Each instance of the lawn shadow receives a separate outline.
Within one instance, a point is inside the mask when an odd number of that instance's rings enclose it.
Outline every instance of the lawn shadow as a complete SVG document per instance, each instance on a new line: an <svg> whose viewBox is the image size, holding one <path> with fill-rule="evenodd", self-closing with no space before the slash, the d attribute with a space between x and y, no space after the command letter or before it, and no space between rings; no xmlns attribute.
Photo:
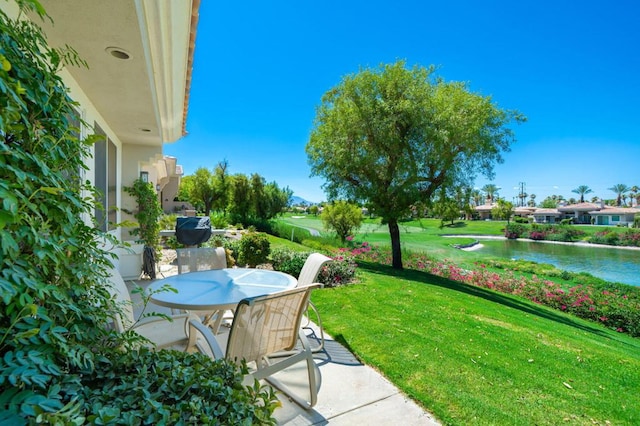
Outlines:
<svg viewBox="0 0 640 426"><path fill-rule="evenodd" d="M365 262L359 262L358 267L371 273L397 277L452 290L477 297L533 315L570 326L594 334L627 344L629 343L616 338L616 334L584 323L587 320L554 311L553 308L535 304L525 299L521 299L517 296L501 293L431 274L427 272L409 269L397 270L385 265Z"/></svg>
<svg viewBox="0 0 640 426"><path fill-rule="evenodd" d="M443 228L463 228L467 227L467 223L462 221L459 221L452 224L451 223L445 224L444 224Z"/></svg>

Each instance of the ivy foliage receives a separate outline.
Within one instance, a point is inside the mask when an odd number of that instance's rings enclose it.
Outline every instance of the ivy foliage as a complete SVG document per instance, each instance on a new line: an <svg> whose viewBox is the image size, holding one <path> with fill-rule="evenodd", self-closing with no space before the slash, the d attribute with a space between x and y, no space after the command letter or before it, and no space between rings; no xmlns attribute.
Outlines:
<svg viewBox="0 0 640 426"><path fill-rule="evenodd" d="M118 310L108 290L108 272L112 258L104 248L117 243L92 223L95 189L83 178L86 168L83 160L90 156L95 137L79 139L80 122L76 108L57 72L63 66L83 64L72 49L57 50L49 47L40 28L28 19L10 18L0 9L0 424L222 424L269 424L275 397L257 386L243 387L238 368L223 361L214 362L202 355L171 352L151 352L143 349L123 351L138 339L133 332L118 334L107 327ZM27 8L45 18L44 12L36 0L18 0L22 15ZM130 410L129 419L123 410Z"/></svg>
<svg viewBox="0 0 640 426"><path fill-rule="evenodd" d="M161 205L152 183L145 182L140 179L136 179L131 187L123 187L127 193L135 197L138 205L138 210L134 214L138 224L138 227L132 230L131 234L138 237L138 241L156 250L160 247L160 224L159 220L163 213Z"/></svg>
<svg viewBox="0 0 640 426"><path fill-rule="evenodd" d="M63 410L81 387L82 373L94 371L98 354L93 348L109 346L111 338L104 326L114 314L106 287L106 272L109 256L101 247L107 237L81 218L91 216L94 207L87 195L94 190L81 177L86 168L82 160L87 157L94 139L78 140L78 119L75 105L57 74L69 53L49 48L40 29L27 19L13 20L0 11L0 167L0 197L2 201L0 212L0 412L5 416L31 417Z"/></svg>

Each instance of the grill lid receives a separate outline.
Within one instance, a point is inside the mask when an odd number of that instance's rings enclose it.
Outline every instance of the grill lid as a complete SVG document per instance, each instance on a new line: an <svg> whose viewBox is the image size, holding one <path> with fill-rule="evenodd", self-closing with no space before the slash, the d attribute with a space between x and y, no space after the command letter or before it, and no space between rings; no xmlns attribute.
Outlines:
<svg viewBox="0 0 640 426"><path fill-rule="evenodd" d="M176 230L175 235L178 242L188 246L192 246L201 244L209 240L212 233L210 221L210 217L178 217L176 221Z"/></svg>

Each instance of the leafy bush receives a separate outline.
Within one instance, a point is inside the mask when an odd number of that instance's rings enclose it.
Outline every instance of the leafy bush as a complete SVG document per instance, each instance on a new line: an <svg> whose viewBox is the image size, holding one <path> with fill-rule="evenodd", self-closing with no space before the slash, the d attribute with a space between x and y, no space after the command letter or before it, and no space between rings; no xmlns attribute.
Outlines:
<svg viewBox="0 0 640 426"><path fill-rule="evenodd" d="M277 398L270 388L257 385L253 387L242 386L243 374L236 365L225 360L214 361L201 354L191 354L173 351L154 351L143 348L138 351L131 351L124 353L113 352L99 363L97 368L83 379L84 386L79 393L81 407L76 419L84 418L87 423L123 425L144 424L181 424L256 425L275 424L272 414L277 405Z"/></svg>
<svg viewBox="0 0 640 426"><path fill-rule="evenodd" d="M247 265L250 267L256 267L257 265L267 263L270 252L270 243L265 233L251 232L244 234L240 240L239 245L238 265Z"/></svg>
<svg viewBox="0 0 640 426"><path fill-rule="evenodd" d="M131 230L131 235L138 236L138 241L151 248L155 251L159 248L160 238L160 227L159 218L163 215L161 206L156 192L152 183L144 181L138 177L131 187L123 187L124 191L136 198L138 208L134 215L138 223L138 227Z"/></svg>
<svg viewBox="0 0 640 426"><path fill-rule="evenodd" d="M545 239L546 235L544 232L538 231L531 231L529 234L529 239L536 240L536 241L543 240Z"/></svg>
<svg viewBox="0 0 640 426"><path fill-rule="evenodd" d="M317 281L321 283L326 287L334 287L351 283L355 280L355 276L357 267L354 256L349 253L349 251L345 251L333 258L333 261L329 262L322 267L318 276Z"/></svg>
<svg viewBox="0 0 640 426"><path fill-rule="evenodd" d="M175 230L176 226L176 222L178 215L176 214L164 214L158 219L160 229L163 230Z"/></svg>
<svg viewBox="0 0 640 426"><path fill-rule="evenodd" d="M326 206L321 214L321 218L326 229L334 230L342 242L343 244L346 240L347 236L352 235L354 231L360 228L363 220L362 212L361 208L354 204L341 200Z"/></svg>
<svg viewBox="0 0 640 426"><path fill-rule="evenodd" d="M505 232L505 237L511 239L516 239L521 237L526 231L526 226L522 224L518 223L510 223L506 225Z"/></svg>
<svg viewBox="0 0 640 426"><path fill-rule="evenodd" d="M640 231L633 229L629 229L619 235L619 244L623 246L631 246L640 247Z"/></svg>
<svg viewBox="0 0 640 426"><path fill-rule="evenodd" d="M334 287L345 284L352 283L355 279L357 265L354 260L353 256L348 249L342 249L340 254L334 257L332 261L325 264L319 273L317 281L325 285L325 287ZM270 256L272 263L274 269L298 277L304 264L311 252L298 252L288 249L274 249Z"/></svg>
<svg viewBox="0 0 640 426"><path fill-rule="evenodd" d="M282 249L278 248L271 251L270 257L272 265L275 270L287 273L298 278L303 266L311 252L300 252L287 249Z"/></svg>
<svg viewBox="0 0 640 426"><path fill-rule="evenodd" d="M597 232L589 238L589 242L596 244L613 245L618 245L619 239L618 233L607 229L603 231Z"/></svg>
<svg viewBox="0 0 640 426"><path fill-rule="evenodd" d="M531 223L530 222L529 218L518 216L514 216L513 219L514 223L525 224Z"/></svg>
<svg viewBox="0 0 640 426"><path fill-rule="evenodd" d="M226 229L229 224L226 216L222 214L213 212L210 215L210 220L212 228L217 229Z"/></svg>

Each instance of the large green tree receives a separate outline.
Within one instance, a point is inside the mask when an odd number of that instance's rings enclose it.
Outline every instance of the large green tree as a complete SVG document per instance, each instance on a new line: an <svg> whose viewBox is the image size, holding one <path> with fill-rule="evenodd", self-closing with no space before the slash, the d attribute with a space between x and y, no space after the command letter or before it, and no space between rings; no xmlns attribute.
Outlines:
<svg viewBox="0 0 640 426"><path fill-rule="evenodd" d="M265 179L258 174L254 173L250 178L243 174L234 175L231 181L231 194L229 207L229 211L232 221L240 222L244 224L255 222L262 222L270 219L280 214L288 205L293 192L288 187L280 188L275 181L267 183Z"/></svg>
<svg viewBox="0 0 640 426"><path fill-rule="evenodd" d="M498 192L500 188L494 184L487 184L482 187L482 191L486 194L486 198L490 200L493 203L498 195Z"/></svg>
<svg viewBox="0 0 640 426"><path fill-rule="evenodd" d="M198 168L192 176L184 177L180 187L184 187L187 193L187 199L197 208L201 208L208 217L211 210L218 210L225 211L229 200L231 179L228 175L228 161L220 161L213 171L203 167Z"/></svg>
<svg viewBox="0 0 640 426"><path fill-rule="evenodd" d="M365 69L356 74L346 76L339 84L324 95L318 108L310 139L306 148L313 175L323 176L327 182L324 187L330 198L356 199L368 202L376 213L389 225L394 268L402 268L400 237L398 220L408 214L412 205L421 201L429 201L436 190L443 185L455 186L463 184L470 186L478 170L490 178L494 162L502 161L501 152L508 150L514 136L506 124L524 119L518 112L500 109L490 98L470 92L463 82L447 82L434 76L434 69L417 66L409 69L403 60L393 64L383 65L376 69Z"/></svg>
<svg viewBox="0 0 640 426"><path fill-rule="evenodd" d="M514 207L513 203L506 201L502 199L498 199L495 207L491 208L491 213L493 218L499 220L506 220L508 224L510 220L514 213Z"/></svg>

